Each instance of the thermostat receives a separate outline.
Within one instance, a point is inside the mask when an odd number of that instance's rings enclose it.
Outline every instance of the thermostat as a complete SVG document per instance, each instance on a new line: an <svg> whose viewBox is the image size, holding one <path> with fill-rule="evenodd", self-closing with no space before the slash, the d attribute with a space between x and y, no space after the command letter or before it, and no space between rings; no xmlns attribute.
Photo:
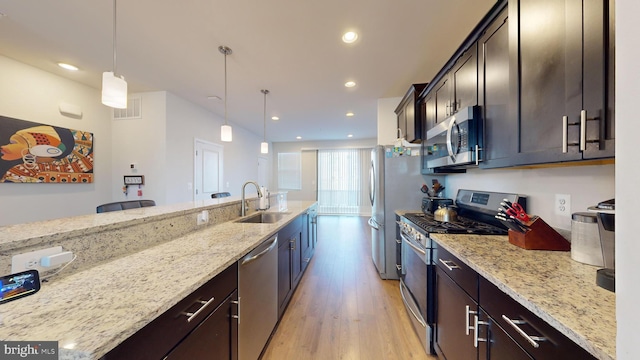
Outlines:
<svg viewBox="0 0 640 360"><path fill-rule="evenodd" d="M142 175L125 175L124 178L124 185L143 185L144 183L144 176Z"/></svg>

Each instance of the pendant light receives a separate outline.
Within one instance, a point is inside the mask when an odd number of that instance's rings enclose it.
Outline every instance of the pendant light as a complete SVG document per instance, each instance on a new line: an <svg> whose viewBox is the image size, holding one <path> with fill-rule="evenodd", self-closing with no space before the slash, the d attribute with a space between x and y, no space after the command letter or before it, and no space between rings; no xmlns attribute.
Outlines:
<svg viewBox="0 0 640 360"><path fill-rule="evenodd" d="M225 66L224 70L225 78L225 83L224 104L225 110L224 114L225 120L225 124L221 126L221 141L226 142L232 142L232 126L228 125L227 118L227 62L226 60L228 55L232 54L232 49L226 46L219 46L219 51L224 55L225 63L224 61Z"/></svg>
<svg viewBox="0 0 640 360"><path fill-rule="evenodd" d="M263 122L264 126L263 131L263 141L261 144L261 153L263 154L267 154L268 152L269 146L267 142L266 141L266 101L267 95L269 92L269 90L264 89L260 91L264 94L264 117Z"/></svg>
<svg viewBox="0 0 640 360"><path fill-rule="evenodd" d="M102 103L107 106L120 109L124 109L127 108L127 84L123 77L116 75L117 66L116 65L116 0L114 0L113 3L113 72L103 72L102 87Z"/></svg>

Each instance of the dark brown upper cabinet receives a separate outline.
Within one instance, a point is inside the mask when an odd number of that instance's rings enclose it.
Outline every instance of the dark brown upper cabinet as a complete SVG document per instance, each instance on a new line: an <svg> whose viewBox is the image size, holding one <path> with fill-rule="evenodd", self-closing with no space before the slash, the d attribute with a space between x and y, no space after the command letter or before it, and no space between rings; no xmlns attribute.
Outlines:
<svg viewBox="0 0 640 360"><path fill-rule="evenodd" d="M395 110L397 117L397 127L403 135L397 134L398 137L402 136L407 141L411 143L420 143L422 138L422 132L424 119L420 110L416 105L420 93L427 85L426 83L412 84L398 106Z"/></svg>
<svg viewBox="0 0 640 360"><path fill-rule="evenodd" d="M613 2L598 0L577 1L573 0L510 0L508 6L508 22L495 23L480 37L480 104L485 107L485 155L482 167L501 167L576 161L590 159L610 158L614 156L613 77ZM509 83L507 105L499 99L505 95L505 82ZM504 63L507 51L509 55L508 68ZM504 41L508 27L508 42Z"/></svg>

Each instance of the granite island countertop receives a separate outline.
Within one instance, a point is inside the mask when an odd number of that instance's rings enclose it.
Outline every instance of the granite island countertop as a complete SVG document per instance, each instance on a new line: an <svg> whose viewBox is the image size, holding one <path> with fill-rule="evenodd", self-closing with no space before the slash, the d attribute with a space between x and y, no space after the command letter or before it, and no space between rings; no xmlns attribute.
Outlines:
<svg viewBox="0 0 640 360"><path fill-rule="evenodd" d="M285 218L271 224L241 223L230 221L206 228L134 253L73 274L51 283L43 283L41 290L35 294L0 306L0 339L15 341L59 341L60 359L98 359L133 334L257 246L310 207L315 201L289 201Z"/></svg>
<svg viewBox="0 0 640 360"><path fill-rule="evenodd" d="M615 294L599 287L595 283L597 267L580 263L571 259L570 252L526 250L509 243L508 236L430 234L431 238L511 297L599 359L615 359L616 343L616 335Z"/></svg>

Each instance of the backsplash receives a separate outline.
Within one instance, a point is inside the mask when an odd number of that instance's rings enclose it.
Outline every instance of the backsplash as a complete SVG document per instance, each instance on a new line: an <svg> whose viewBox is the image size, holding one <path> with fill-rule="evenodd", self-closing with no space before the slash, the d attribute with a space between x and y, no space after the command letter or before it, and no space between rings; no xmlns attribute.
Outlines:
<svg viewBox="0 0 640 360"><path fill-rule="evenodd" d="M11 274L11 260L14 255L54 246L62 246L64 251L71 251L78 257L54 279L58 279L78 271L84 270L97 265L174 239L191 232L238 218L240 213L240 202L236 200L221 204L198 206L171 205L134 209L123 211L52 220L35 223L0 227L5 236L0 237L0 274ZM209 210L209 223L197 226L197 215L204 210ZM37 236L29 235L28 229L38 227L42 235ZM257 207L257 199L249 200L252 211ZM57 268L42 274L45 276L58 270ZM80 222L84 226L74 226Z"/></svg>
<svg viewBox="0 0 640 360"><path fill-rule="evenodd" d="M566 231L558 231L565 237L570 236L571 222L571 214L577 212L585 212L589 206L593 206L602 201L614 198L615 190L615 165L574 166L533 169L493 169L489 170L477 169L469 170L464 174L454 174L446 176L445 183L446 189L446 197L455 198L458 189L466 189L516 193L527 196L527 212L541 216L548 224L557 229ZM556 214L555 207L555 194L570 194L570 207L566 216Z"/></svg>

